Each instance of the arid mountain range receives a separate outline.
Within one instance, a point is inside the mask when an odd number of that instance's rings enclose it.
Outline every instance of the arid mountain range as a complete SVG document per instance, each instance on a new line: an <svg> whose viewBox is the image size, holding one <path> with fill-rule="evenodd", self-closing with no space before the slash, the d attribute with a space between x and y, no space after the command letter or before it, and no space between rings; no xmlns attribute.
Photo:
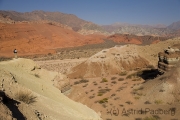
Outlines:
<svg viewBox="0 0 180 120"><path fill-rule="evenodd" d="M95 33L108 34L106 35L118 33L122 34L126 34L145 35L157 35L155 36L162 35L167 35L175 31L176 30L180 29L180 21L172 23L172 24L166 27L165 25L161 25L161 24L153 26L148 25L144 25L128 24L117 23L110 25L99 25L83 20L72 14L67 14L59 12L55 12L35 11L22 13L13 11L0 11L0 16L4 18L6 18L4 22L7 22L7 19L13 21L13 22L24 21L37 21L46 21L53 22L57 24L61 24L66 25L70 27L75 31L77 31L82 34L90 34Z"/></svg>

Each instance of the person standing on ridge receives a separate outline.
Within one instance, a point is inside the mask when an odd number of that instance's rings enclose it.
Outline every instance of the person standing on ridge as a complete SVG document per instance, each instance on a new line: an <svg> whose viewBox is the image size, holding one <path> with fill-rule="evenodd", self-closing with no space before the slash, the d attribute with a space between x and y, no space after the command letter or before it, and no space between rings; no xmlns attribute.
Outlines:
<svg viewBox="0 0 180 120"><path fill-rule="evenodd" d="M17 58L17 51L18 50L14 49L14 53L16 60Z"/></svg>

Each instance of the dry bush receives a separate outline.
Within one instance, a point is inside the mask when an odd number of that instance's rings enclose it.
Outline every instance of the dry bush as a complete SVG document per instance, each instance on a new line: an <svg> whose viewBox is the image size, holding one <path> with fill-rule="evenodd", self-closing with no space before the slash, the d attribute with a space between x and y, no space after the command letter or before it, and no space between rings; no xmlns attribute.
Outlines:
<svg viewBox="0 0 180 120"><path fill-rule="evenodd" d="M27 104L31 104L37 101L36 100L37 97L33 95L31 91L27 90L22 90L22 89L18 91L15 95L15 99L16 99L23 102Z"/></svg>
<svg viewBox="0 0 180 120"><path fill-rule="evenodd" d="M90 96L89 98L91 99L95 97L96 96Z"/></svg>
<svg viewBox="0 0 180 120"><path fill-rule="evenodd" d="M161 100L155 100L154 103L157 104L162 104L164 102Z"/></svg>
<svg viewBox="0 0 180 120"><path fill-rule="evenodd" d="M99 100L99 102L100 104L105 103L109 102L108 101L108 98L103 98L105 99Z"/></svg>
<svg viewBox="0 0 180 120"><path fill-rule="evenodd" d="M123 78L119 78L118 81L123 81L125 79Z"/></svg>
<svg viewBox="0 0 180 120"><path fill-rule="evenodd" d="M138 100L139 98L140 100L140 96L135 96L134 99Z"/></svg>
<svg viewBox="0 0 180 120"><path fill-rule="evenodd" d="M147 101L145 102L143 103L145 104L151 104L151 102Z"/></svg>
<svg viewBox="0 0 180 120"><path fill-rule="evenodd" d="M102 83L107 82L109 81L105 78L103 78L101 82Z"/></svg>
<svg viewBox="0 0 180 120"><path fill-rule="evenodd" d="M74 81L74 85L82 83L86 83L90 81L88 80L83 79L75 82Z"/></svg>
<svg viewBox="0 0 180 120"><path fill-rule="evenodd" d="M157 118L150 116L152 117L146 117L142 120L158 120L160 119L155 119Z"/></svg>
<svg viewBox="0 0 180 120"><path fill-rule="evenodd" d="M127 73L125 70L124 72L122 72L118 75L123 76L127 75Z"/></svg>
<svg viewBox="0 0 180 120"><path fill-rule="evenodd" d="M111 83L116 84L117 82L116 81L112 81Z"/></svg>
<svg viewBox="0 0 180 120"><path fill-rule="evenodd" d="M83 87L87 87L88 84L84 84L86 85L83 85Z"/></svg>
<svg viewBox="0 0 180 120"><path fill-rule="evenodd" d="M112 77L111 80L114 80L118 77Z"/></svg>
<svg viewBox="0 0 180 120"><path fill-rule="evenodd" d="M35 77L40 78L39 74L34 74Z"/></svg>
<svg viewBox="0 0 180 120"><path fill-rule="evenodd" d="M130 101L126 101L126 103L130 105L130 104L134 104Z"/></svg>
<svg viewBox="0 0 180 120"><path fill-rule="evenodd" d="M75 85L81 83L79 81L75 81L74 84Z"/></svg>
<svg viewBox="0 0 180 120"><path fill-rule="evenodd" d="M82 83L86 83L90 81L88 80L83 79L78 82Z"/></svg>
<svg viewBox="0 0 180 120"><path fill-rule="evenodd" d="M102 93L98 93L97 97L98 96L102 96L104 94Z"/></svg>

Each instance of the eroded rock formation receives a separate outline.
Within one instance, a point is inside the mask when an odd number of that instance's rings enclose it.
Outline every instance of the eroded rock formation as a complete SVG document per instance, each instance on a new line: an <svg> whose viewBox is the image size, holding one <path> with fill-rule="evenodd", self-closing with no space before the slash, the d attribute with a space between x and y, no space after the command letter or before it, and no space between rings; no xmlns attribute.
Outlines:
<svg viewBox="0 0 180 120"><path fill-rule="evenodd" d="M180 59L180 49L177 47L171 47L169 46L168 48L163 51L165 52L162 52L158 53L159 60L158 63L158 67L161 72L168 71L172 69L172 68L176 66L177 63Z"/></svg>

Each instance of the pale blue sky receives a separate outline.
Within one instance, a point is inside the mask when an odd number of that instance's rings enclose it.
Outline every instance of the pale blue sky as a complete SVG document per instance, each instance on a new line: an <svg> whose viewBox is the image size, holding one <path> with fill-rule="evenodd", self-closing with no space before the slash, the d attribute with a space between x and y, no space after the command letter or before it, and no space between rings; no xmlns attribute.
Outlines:
<svg viewBox="0 0 180 120"><path fill-rule="evenodd" d="M180 0L0 0L0 10L11 10L21 12L30 12L36 10L52 11L51 12L57 11L69 14L73 14L82 19L93 22L94 23L102 25L106 24L111 24L117 22L136 24L148 24L152 25L157 24L164 24L168 25L172 23L180 20Z"/></svg>

